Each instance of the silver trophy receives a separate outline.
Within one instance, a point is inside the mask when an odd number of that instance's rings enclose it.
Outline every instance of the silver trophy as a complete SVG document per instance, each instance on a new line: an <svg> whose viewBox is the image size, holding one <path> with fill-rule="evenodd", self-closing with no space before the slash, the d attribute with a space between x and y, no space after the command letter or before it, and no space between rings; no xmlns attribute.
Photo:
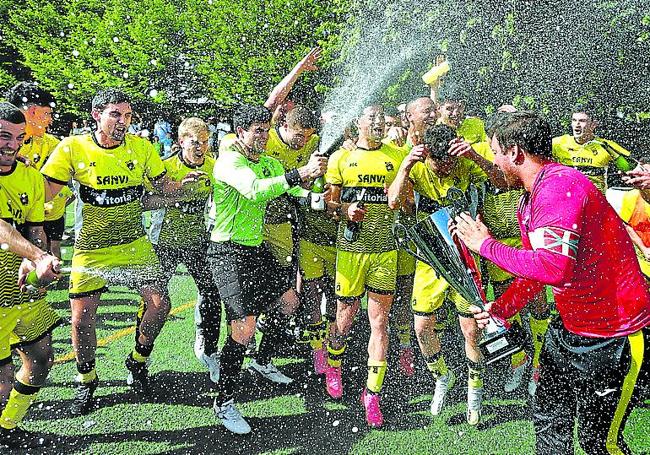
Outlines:
<svg viewBox="0 0 650 455"><path fill-rule="evenodd" d="M449 205L441 208L410 228L396 222L394 229L394 234L398 245L421 261L431 266L441 276L463 297L471 304L484 308L486 299L481 280L480 272L473 255L461 241L449 232L450 221L462 212L469 212L475 219L477 212L480 193L476 187L470 186L466 193L452 187L447 194ZM519 325L512 326L506 321L491 317L489 324L485 328L479 345L487 364L494 362L522 350L523 333Z"/></svg>

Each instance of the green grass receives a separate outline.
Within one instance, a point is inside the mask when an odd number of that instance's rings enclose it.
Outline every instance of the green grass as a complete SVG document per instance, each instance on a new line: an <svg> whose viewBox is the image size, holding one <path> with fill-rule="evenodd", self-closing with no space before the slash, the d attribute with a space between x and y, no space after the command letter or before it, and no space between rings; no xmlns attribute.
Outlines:
<svg viewBox="0 0 650 455"><path fill-rule="evenodd" d="M461 380L450 393L448 404L440 417L433 419L428 412L432 381L422 364L418 362L416 377L409 379L401 378L393 361L387 376L383 403L386 425L382 430L368 430L358 398L365 379L365 345L367 338L367 322L361 317L349 350L344 398L340 403L327 399L322 381L308 374L311 364L287 353L282 368L297 380L289 387L271 387L245 372L242 377L241 409L253 427L253 433L245 437L234 437L216 422L211 408L213 393L208 376L193 356L193 309L187 309L170 318L156 344L150 369L155 378L156 397L143 400L133 395L125 385L126 371L122 362L133 346L133 334L123 337L98 350L97 370L102 384L96 394L100 399L100 408L86 417L69 418L67 411L73 393L74 361L55 365L37 403L31 409L25 423L26 428L60 436L58 444L47 453L102 454L258 453L277 454L333 453L374 454L534 454L534 436L526 393L506 394L500 390L504 375L493 371L488 378L484 419L478 429L465 424L464 388ZM98 324L98 337L105 337L134 324L138 295L124 288L114 288L104 296ZM634 453L650 453L650 406L634 410L628 422L626 438ZM178 307L196 299L196 290L190 277L181 273L173 278L171 285L173 306ZM58 357L71 351L70 326L65 325L54 331L54 345ZM51 291L49 297L61 314L69 316L66 290ZM451 365L464 374L458 339L447 343ZM350 372L351 365L361 367Z"/></svg>

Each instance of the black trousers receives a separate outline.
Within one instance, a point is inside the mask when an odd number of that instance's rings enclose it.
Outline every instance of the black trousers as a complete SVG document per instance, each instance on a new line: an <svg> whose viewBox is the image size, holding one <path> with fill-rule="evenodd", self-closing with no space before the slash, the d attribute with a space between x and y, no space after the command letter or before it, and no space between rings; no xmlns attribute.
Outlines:
<svg viewBox="0 0 650 455"><path fill-rule="evenodd" d="M648 373L648 357L650 353L650 330L647 328L629 336L610 338L588 338L571 333L564 328L560 320L556 319L550 324L541 356L541 377L535 397L533 418L536 434L537 453L543 455L574 454L573 436L574 424L577 418L579 444L588 455L619 453L631 454L623 439L623 430L630 412L641 397L642 382Z"/></svg>

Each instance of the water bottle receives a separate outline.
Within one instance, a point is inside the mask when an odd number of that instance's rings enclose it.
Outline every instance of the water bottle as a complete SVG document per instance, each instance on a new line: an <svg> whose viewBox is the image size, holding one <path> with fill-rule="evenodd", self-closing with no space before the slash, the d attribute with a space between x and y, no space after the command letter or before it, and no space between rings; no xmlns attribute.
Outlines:
<svg viewBox="0 0 650 455"><path fill-rule="evenodd" d="M355 242L359 238L362 222L356 222L349 220L348 221L344 230L343 237L349 242ZM357 205L360 208L364 208L363 198L367 189L364 188L359 195L357 199L358 202Z"/></svg>
<svg viewBox="0 0 650 455"><path fill-rule="evenodd" d="M319 211L325 211L324 189L325 185L325 180L323 176L322 176L315 179L311 188L310 193L311 201L310 205L312 210Z"/></svg>

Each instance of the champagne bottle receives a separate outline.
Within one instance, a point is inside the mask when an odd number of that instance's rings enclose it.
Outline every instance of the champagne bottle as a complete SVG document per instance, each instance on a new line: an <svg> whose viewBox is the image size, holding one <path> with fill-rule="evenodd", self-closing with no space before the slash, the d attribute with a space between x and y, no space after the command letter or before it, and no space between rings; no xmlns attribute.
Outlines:
<svg viewBox="0 0 650 455"><path fill-rule="evenodd" d="M355 242L359 238L362 222L355 222L348 219L343 235L346 240L350 242ZM360 209L364 207L363 199L365 195L366 189L364 188L359 194L357 200L358 201L357 205Z"/></svg>
<svg viewBox="0 0 650 455"><path fill-rule="evenodd" d="M312 186L310 191L311 203L311 209L317 211L325 211L324 189L325 185L325 180L323 176L322 176L315 179Z"/></svg>
<svg viewBox="0 0 650 455"><path fill-rule="evenodd" d="M39 279L37 275L36 270L31 270L27 275L25 279L25 286L28 291L35 291L50 284L44 285ZM60 267L60 265L56 265L53 269L56 273L65 273L69 274L73 268L69 267Z"/></svg>

